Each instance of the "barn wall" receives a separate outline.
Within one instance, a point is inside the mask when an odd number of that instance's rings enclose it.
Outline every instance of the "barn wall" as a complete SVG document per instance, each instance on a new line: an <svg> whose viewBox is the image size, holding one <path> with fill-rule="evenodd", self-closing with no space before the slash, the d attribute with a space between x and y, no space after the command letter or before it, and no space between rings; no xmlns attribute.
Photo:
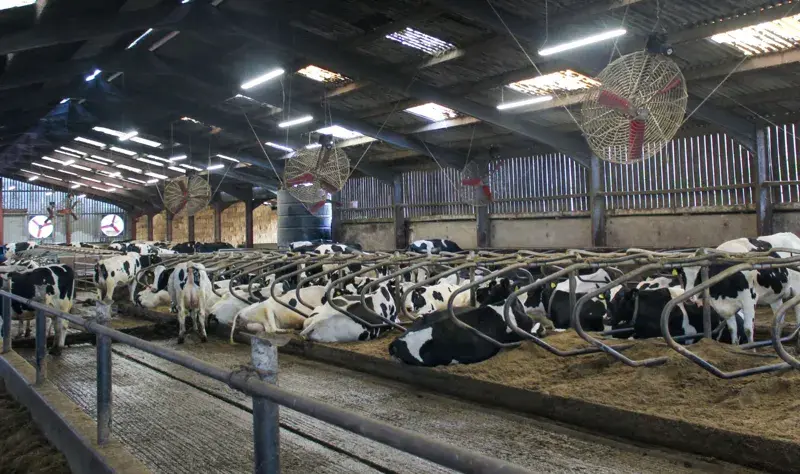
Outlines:
<svg viewBox="0 0 800 474"><path fill-rule="evenodd" d="M136 234L138 240L146 240L148 236L148 220L147 216L140 216L135 220Z"/></svg>
<svg viewBox="0 0 800 474"><path fill-rule="evenodd" d="M587 247L591 245L591 221L587 218L544 218L540 219L493 219L491 223L491 241L492 247L501 248L518 248L533 247L537 248L552 247ZM474 228L471 233L476 234Z"/></svg>
<svg viewBox="0 0 800 474"><path fill-rule="evenodd" d="M202 242L214 242L214 208L210 206L195 214L195 240Z"/></svg>
<svg viewBox="0 0 800 474"><path fill-rule="evenodd" d="M245 202L238 202L223 211L221 217L221 235L222 241L231 244L236 247L245 243Z"/></svg>
<svg viewBox="0 0 800 474"><path fill-rule="evenodd" d="M188 220L187 216L177 216L173 218L172 231L172 241L178 243L184 242L188 241Z"/></svg>
<svg viewBox="0 0 800 474"><path fill-rule="evenodd" d="M166 240L166 215L164 211L160 213L155 215L153 219L153 229L154 227L153 236L154 240L158 241L162 241Z"/></svg>
<svg viewBox="0 0 800 474"><path fill-rule="evenodd" d="M740 237L756 237L756 214L692 214L681 215L619 216L609 217L606 222L607 238L607 245L611 247L681 247L716 246L724 241Z"/></svg>
<svg viewBox="0 0 800 474"><path fill-rule="evenodd" d="M381 250L393 250L395 246L394 227L393 222L355 222L346 224L341 227L340 236L339 240L346 243L356 243L361 245L363 249L368 251Z"/></svg>
<svg viewBox="0 0 800 474"><path fill-rule="evenodd" d="M477 236L474 219L460 220L436 220L437 219L446 219L450 216L431 217L435 220L413 221L409 224L409 241L431 238L442 238L454 241L462 248L467 249L477 247Z"/></svg>
<svg viewBox="0 0 800 474"><path fill-rule="evenodd" d="M269 205L260 205L253 212L254 244L277 244L277 236L278 218L277 211L273 211ZM241 224L244 225L244 220Z"/></svg>

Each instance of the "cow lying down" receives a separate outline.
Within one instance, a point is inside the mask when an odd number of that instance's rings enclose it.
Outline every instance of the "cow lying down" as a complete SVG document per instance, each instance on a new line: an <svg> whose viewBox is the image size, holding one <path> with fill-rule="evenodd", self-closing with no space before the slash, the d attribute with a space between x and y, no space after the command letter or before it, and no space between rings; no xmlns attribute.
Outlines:
<svg viewBox="0 0 800 474"><path fill-rule="evenodd" d="M630 337L634 339L641 339L662 337L661 326L661 314L668 302L684 293L683 287L675 286L665 288L649 285L643 287L641 283L636 289L616 288L612 290L614 295L608 305L608 315L604 319L605 329L632 328L632 333L621 333L618 337ZM687 336L698 334L698 338L689 338L683 341L684 344L690 344L700 339L703 331L703 309L693 302L688 301L675 306L669 317L669 331L673 337L686 335ZM711 314L711 326L716 329L714 339L720 342L731 344L732 340L730 331L722 317L712 309ZM743 330L744 320L738 313L736 317L738 328L739 343L746 343L746 336Z"/></svg>
<svg viewBox="0 0 800 474"><path fill-rule="evenodd" d="M282 295L248 306L237 313L233 318L230 339L232 344L234 332L238 329L253 332L258 332L262 330L267 333L277 333L286 332L291 329L301 329L306 318L298 312L290 309L300 306L300 310L307 314L312 310L304 307L297 299L296 291L290 291ZM325 303L325 287L319 286L310 286L299 289L301 299L313 308L317 308ZM285 303L289 308L279 303L278 301Z"/></svg>
<svg viewBox="0 0 800 474"><path fill-rule="evenodd" d="M488 359L499 353L499 348L470 331L457 326L449 317L447 310L434 312L414 321L407 332L390 343L389 348L390 356L407 364L421 366L432 366L477 363ZM455 308L455 314L460 320L498 341L504 343L518 342L522 339L506 325L503 313L503 306L508 295L496 295L487 305L476 308ZM525 312L521 303L517 299L511 307L517 326L540 337L544 336L545 328L541 323L533 321Z"/></svg>
<svg viewBox="0 0 800 474"><path fill-rule="evenodd" d="M334 303L372 325L382 325L378 327L369 327L353 319L332 306L330 302L326 302L323 306L316 308L309 318L304 321L303 330L300 335L305 338L313 341L326 343L364 341L376 338L391 328L381 319L372 314L368 309L391 321L396 321L397 313L397 307L393 296L395 283L391 280L377 285L375 291L364 296L365 304L361 303L360 296L350 295L338 296L334 298Z"/></svg>

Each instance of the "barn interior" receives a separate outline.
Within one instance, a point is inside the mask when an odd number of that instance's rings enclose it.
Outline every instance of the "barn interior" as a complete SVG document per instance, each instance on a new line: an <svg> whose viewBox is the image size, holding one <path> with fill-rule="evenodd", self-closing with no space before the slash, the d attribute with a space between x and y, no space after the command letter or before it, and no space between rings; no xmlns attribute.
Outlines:
<svg viewBox="0 0 800 474"><path fill-rule="evenodd" d="M462 324L446 300L439 312L498 353L428 369L429 361L404 359L392 347L419 319L401 304L367 322L337 308L365 331L355 340L304 340L302 320L288 343L264 325L267 340L281 347L282 385L410 431L442 434L443 445L429 445L458 459L460 445L485 472L575 472L791 471L800 459L797 410L777 416L774 407L791 402L800 389L793 314L800 306L800 274L792 252L735 256L713 252L721 243L750 238L749 251L800 249L800 170L796 129L800 99L800 13L797 0L305 0L0 0L0 237L6 254L56 261L73 269L77 292L71 314L81 321L103 319L99 308L113 301L108 350L130 387L162 386L151 402L165 413L172 410L168 396L185 383L194 400L215 398L197 426L174 425L194 433L213 431L230 413L258 415L245 384L231 388L187 373L206 363L232 370L251 361L252 326L225 319L206 341L195 319L184 342L171 293L163 303L143 304L136 294L158 286L157 263L143 263L131 282L98 297L100 264L127 251L158 255L166 269L203 263L213 286L206 294L259 305L277 297L260 291L282 275L302 280L307 266L359 265L327 279L344 287L358 278L388 275L424 286L451 275L475 312L489 306L477 296L484 287L528 271L501 300L509 342ZM596 304L608 310L616 284L632 289L649 277L678 278L684 290L715 310L715 293L686 285L687 264L700 264L696 285L717 277L712 262L789 274L780 301L760 301L751 332L744 306L731 316L742 344L719 342L725 323L711 328L710 310L699 309L693 328L669 326L664 304L651 312L658 335L635 341L614 340L602 318L584 330L581 309ZM311 408L280 423L292 434L282 448L315 455L283 455L283 471L307 473L324 464L333 472L442 472L467 466L396 440L364 439L314 419ZM120 439L127 461L147 471L181 473L185 469L242 472L259 463L259 441L247 416L232 425L229 438L212 449L159 437L165 449L148 451L140 399L121 393ZM100 426L100 398L87 401L78 380L94 370L96 325L71 321L62 358L49 356L51 382ZM556 468L495 433L506 430L531 443L549 443L560 429L547 425L534 437L524 424L486 406L573 425ZM547 292L541 330L511 324L514 301L538 288ZM22 361L38 368L40 339L14 320L14 342ZM163 365L164 350L195 358L197 366ZM602 268L610 278L581 291L582 278ZM355 403L340 394L336 377L349 381L348 395L377 394ZM556 292L564 292L565 324L553 321ZM474 412L482 415L473 434L456 428ZM335 254L295 252L298 241ZM433 405L429 414L413 402L423 392ZM161 252L187 244L195 256ZM669 303L694 304L696 300L670 293ZM384 413L376 399L397 398ZM394 287L395 303L413 293ZM238 347L214 339L235 334ZM474 405L450 405L442 393ZM765 244L756 237L792 234ZM131 347L117 332L143 340ZM2 286L3 317L11 290ZM103 445L100 431L83 437ZM194 460L174 463L185 449ZM382 286L358 286L361 296ZM634 455L633 445L657 446ZM386 377L398 385L381 392ZM621 437L622 449L603 437ZM585 454L602 445L604 455ZM581 429L599 436L584 440Z"/></svg>

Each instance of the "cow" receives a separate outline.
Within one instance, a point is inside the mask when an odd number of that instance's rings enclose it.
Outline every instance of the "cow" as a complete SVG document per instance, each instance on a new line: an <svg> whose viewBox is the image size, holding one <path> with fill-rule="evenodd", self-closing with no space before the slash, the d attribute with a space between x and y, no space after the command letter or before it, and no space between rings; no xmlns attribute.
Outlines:
<svg viewBox="0 0 800 474"><path fill-rule="evenodd" d="M800 272L787 268L768 269L740 271L728 278L711 286L709 290L711 298L711 306L721 317L725 318L734 344L739 342L736 314L742 312L744 330L748 342L754 342L755 304L769 305L775 313L783 302L795 295L800 294ZM732 253L764 252L774 248L787 248L800 250L800 238L792 233L785 232L756 238L740 238L720 244L716 249ZM701 282L701 266L688 266L676 271L683 279L685 290L689 291ZM713 277L734 265L723 263L709 265L709 277ZM789 256L786 252L773 252L771 256L778 257ZM800 324L800 307L795 307L796 320ZM692 298L697 301L699 296Z"/></svg>
<svg viewBox="0 0 800 474"><path fill-rule="evenodd" d="M231 244L223 242L219 242L207 243L195 242L195 253L209 253L214 252L225 249L232 249L234 248Z"/></svg>
<svg viewBox="0 0 800 474"><path fill-rule="evenodd" d="M21 297L28 299L32 299L66 313L71 311L75 293L75 277L73 269L66 265L48 265L34 269L0 275L0 285L4 290ZM56 342L49 352L55 356L60 355L64 346L68 321L62 319L60 324L55 325ZM33 318L33 309L29 306L13 300L10 307L15 318L29 320ZM31 328L27 326L27 336Z"/></svg>
<svg viewBox="0 0 800 474"><path fill-rule="evenodd" d="M434 285L415 288L407 297L405 303L405 308L408 313L420 316L432 313L436 311L447 309L449 298L461 286L452 284L445 282L441 282ZM458 294L455 299L453 305L456 307L464 307L470 305L470 291L465 291Z"/></svg>
<svg viewBox="0 0 800 474"><path fill-rule="evenodd" d="M444 239L430 239L428 240L417 240L411 243L408 249L411 252L427 254L437 254L443 251L446 252L459 252L463 250L453 241Z"/></svg>
<svg viewBox="0 0 800 474"><path fill-rule="evenodd" d="M9 243L5 245L5 257L10 258L17 253L18 253L34 249L38 245L32 241L26 242Z"/></svg>
<svg viewBox="0 0 800 474"><path fill-rule="evenodd" d="M306 318L296 311L289 309L297 308L300 303L297 298L295 291L290 291L282 295L251 305L237 313L232 323L230 341L233 342L234 330L244 327L251 331L258 331L262 329L267 333L276 333L285 332L289 329L301 329ZM326 303L326 287L318 286L310 286L299 289L301 299L314 309ZM276 299L286 304L291 308L279 303ZM306 312L311 312L307 309L300 309Z"/></svg>
<svg viewBox="0 0 800 474"><path fill-rule="evenodd" d="M160 306L170 305L171 299L168 290L169 279L174 269L172 268L168 269L163 265L157 265L153 271L153 283L136 294L135 299L135 303L139 306L149 309L153 309Z"/></svg>
<svg viewBox="0 0 800 474"><path fill-rule="evenodd" d="M172 250L162 248L157 246L150 243L130 243L126 245L125 250L128 252L135 252L144 255L148 254L150 255L175 254L176 252Z"/></svg>
<svg viewBox="0 0 800 474"><path fill-rule="evenodd" d="M176 266L169 278L168 292L172 303L177 308L179 327L178 345L184 343L185 337L185 319L187 315L192 317L195 329L199 332L202 343L207 341L206 324L209 314L209 310L218 299L212 290L212 284L203 265L195 262L186 262Z"/></svg>
<svg viewBox="0 0 800 474"><path fill-rule="evenodd" d="M663 337L661 329L661 315L668 302L685 292L679 285L665 288L642 287L642 282L634 289L619 288L608 304L608 313L604 320L605 330L612 330L631 327L633 334L625 333L624 336L639 339ZM692 301L688 301L675 306L669 316L669 331L672 336L689 336L697 334L698 338L687 338L683 344L690 344L700 339L703 331L703 309ZM732 336L726 325L719 324L724 321L717 312L711 310L711 326L715 328L721 326L715 338L719 342L732 343ZM745 342L743 330L744 319L737 314L736 318L739 342Z"/></svg>
<svg viewBox="0 0 800 474"><path fill-rule="evenodd" d="M137 282L135 277L139 270L157 263L161 261L160 257L153 255L143 255L133 252L129 252L125 255L115 256L102 260L95 265L94 272L94 282L97 287L98 293L98 300L110 302L113 301L113 294L116 287L128 285L129 289L131 303L134 303L135 290Z"/></svg>
<svg viewBox="0 0 800 474"><path fill-rule="evenodd" d="M450 318L447 310L442 310L424 316L414 321L408 330L389 344L389 355L394 359L410 365L423 366L432 366L476 363L489 359L498 353L500 348L478 336L471 331L456 325ZM504 343L520 342L520 336L506 325L503 306L509 294L506 289L496 285L493 295L488 300L487 305L476 308L458 308L454 310L458 319L497 341ZM535 322L525 314L523 307L519 300L515 300L510 309L518 327L541 337L545 335L545 328L541 323Z"/></svg>
<svg viewBox="0 0 800 474"><path fill-rule="evenodd" d="M312 341L329 343L338 342L351 342L373 340L391 328L384 320L374 315L372 311L391 321L397 321L397 307L394 295L395 285L393 280L379 283L372 293L365 295L363 305L360 296L343 295L334 297L333 302L339 306L375 327L371 327L353 319L335 308L330 302L326 302L323 306L316 308L304 322L300 336Z"/></svg>
<svg viewBox="0 0 800 474"><path fill-rule="evenodd" d="M21 259L17 260L13 259L7 261L0 264L0 273L6 273L14 271L20 271L29 270L37 268L41 266L40 262L35 259Z"/></svg>

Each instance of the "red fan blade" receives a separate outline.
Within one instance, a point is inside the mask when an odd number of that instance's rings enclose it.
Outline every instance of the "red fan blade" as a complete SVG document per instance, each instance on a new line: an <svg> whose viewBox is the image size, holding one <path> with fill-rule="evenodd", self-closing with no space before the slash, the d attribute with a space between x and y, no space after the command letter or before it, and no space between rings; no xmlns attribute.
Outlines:
<svg viewBox="0 0 800 474"><path fill-rule="evenodd" d="M658 94L663 94L668 92L676 87L681 83L681 79L678 77L676 77L671 81L663 88L659 91L658 90Z"/></svg>
<svg viewBox="0 0 800 474"><path fill-rule="evenodd" d="M492 194L489 185L483 185L482 188L483 193L489 201L492 201Z"/></svg>
<svg viewBox="0 0 800 474"><path fill-rule="evenodd" d="M184 198L180 204L177 208L177 209L173 211L173 214L179 214L188 203L188 200L185 195Z"/></svg>
<svg viewBox="0 0 800 474"><path fill-rule="evenodd" d="M629 159L640 159L642 156L642 152L646 125L644 121L640 120L630 120L629 143L629 151L628 155Z"/></svg>
<svg viewBox="0 0 800 474"><path fill-rule="evenodd" d="M310 213L314 213L321 209L324 205L326 201L327 200L321 200L313 205L310 209Z"/></svg>
<svg viewBox="0 0 800 474"><path fill-rule="evenodd" d="M119 232L119 231L112 223L111 227L114 231L115 232Z"/></svg>
<svg viewBox="0 0 800 474"><path fill-rule="evenodd" d="M314 182L314 176L310 173L306 173L290 180L287 180L287 184L292 185L304 184L308 183L309 184Z"/></svg>
<svg viewBox="0 0 800 474"><path fill-rule="evenodd" d="M482 184L482 180L479 178L465 178L463 179L462 180L462 185L467 186L478 186L478 185Z"/></svg>
<svg viewBox="0 0 800 474"><path fill-rule="evenodd" d="M332 194L337 192L339 189L335 186L324 180L320 180L320 187L324 189L327 192Z"/></svg>
<svg viewBox="0 0 800 474"><path fill-rule="evenodd" d="M628 100L621 97L608 90L602 90L599 96L598 101L601 105L621 111L626 112L631 108L630 103Z"/></svg>

